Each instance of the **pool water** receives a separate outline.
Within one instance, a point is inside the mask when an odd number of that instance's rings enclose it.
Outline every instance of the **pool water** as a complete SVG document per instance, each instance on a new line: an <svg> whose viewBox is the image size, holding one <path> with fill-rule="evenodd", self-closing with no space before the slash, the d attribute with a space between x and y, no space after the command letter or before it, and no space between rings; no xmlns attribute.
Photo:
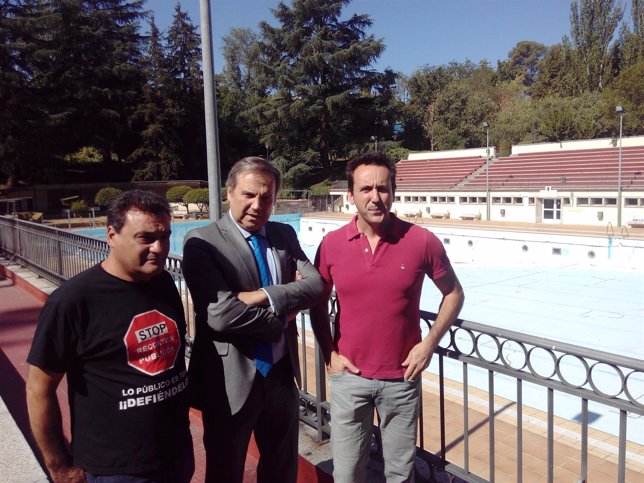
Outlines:
<svg viewBox="0 0 644 483"><path fill-rule="evenodd" d="M211 222L208 220L198 220L196 221L176 222L171 225L172 232L170 240L170 253L176 255L183 255L183 241L186 233L192 229L207 225ZM301 214L281 214L271 216L270 220L289 224L295 229L296 233L300 233L300 224ZM104 240L106 239L106 231L105 227L89 229L75 230L75 233L81 234Z"/></svg>

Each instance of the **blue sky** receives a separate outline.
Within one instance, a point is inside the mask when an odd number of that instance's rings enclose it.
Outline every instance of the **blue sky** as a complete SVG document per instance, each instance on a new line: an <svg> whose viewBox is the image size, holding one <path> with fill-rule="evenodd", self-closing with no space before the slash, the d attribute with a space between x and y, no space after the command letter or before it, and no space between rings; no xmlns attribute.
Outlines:
<svg viewBox="0 0 644 483"><path fill-rule="evenodd" d="M345 10L345 14L366 13L372 18L373 24L369 32L384 40L387 48L375 66L378 70L388 67L405 74L411 74L413 70L424 65L442 65L454 60L461 62L468 59L476 63L486 58L495 67L497 60L507 58L507 54L519 40L533 40L549 45L561 42L563 35L569 35L570 0L353 0ZM233 27L243 27L257 30L258 23L263 20L273 25L278 25L270 10L278 4L278 0L210 0L216 72L221 72L223 59L221 55L222 39ZM173 0L147 0L146 8L154 13L158 27L165 31L170 23L177 2ZM199 24L200 17L199 0L179 0L183 10L187 11L195 25Z"/></svg>

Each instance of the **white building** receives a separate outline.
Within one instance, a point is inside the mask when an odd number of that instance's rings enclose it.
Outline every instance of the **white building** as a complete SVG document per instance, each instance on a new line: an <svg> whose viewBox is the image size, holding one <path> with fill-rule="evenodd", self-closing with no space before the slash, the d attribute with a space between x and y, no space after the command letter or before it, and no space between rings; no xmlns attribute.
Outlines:
<svg viewBox="0 0 644 483"><path fill-rule="evenodd" d="M487 161L486 148L445 151L414 152L397 164L397 187L393 210L403 217L474 219L538 223L557 223L607 226L644 225L644 136L622 138L621 147L618 139L602 139L512 146L510 156L498 157L494 148L490 148L489 165ZM345 189L331 189L331 194L338 197L334 207L346 212L355 212L355 208L349 203Z"/></svg>

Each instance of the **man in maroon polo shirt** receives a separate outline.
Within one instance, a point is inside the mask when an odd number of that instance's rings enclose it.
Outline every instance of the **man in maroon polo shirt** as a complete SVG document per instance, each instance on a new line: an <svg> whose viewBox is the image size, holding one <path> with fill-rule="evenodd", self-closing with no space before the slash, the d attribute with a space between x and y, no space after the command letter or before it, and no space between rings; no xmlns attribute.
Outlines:
<svg viewBox="0 0 644 483"><path fill-rule="evenodd" d="M464 294L441 242L428 230L401 220L390 212L395 190L395 164L382 153L371 152L350 161L347 166L349 201L357 207L357 214L351 222L325 236L318 250L315 264L326 283L327 294L335 286L338 304L334 335L330 331L327 301L311 309L312 325L324 355L330 379L331 402L332 447L335 483L364 482L375 408L379 416L387 483L413 481L416 442L420 376L429 363L440 340L457 317L463 304ZM428 336L421 340L419 305L424 276L431 279L442 295L437 318Z"/></svg>

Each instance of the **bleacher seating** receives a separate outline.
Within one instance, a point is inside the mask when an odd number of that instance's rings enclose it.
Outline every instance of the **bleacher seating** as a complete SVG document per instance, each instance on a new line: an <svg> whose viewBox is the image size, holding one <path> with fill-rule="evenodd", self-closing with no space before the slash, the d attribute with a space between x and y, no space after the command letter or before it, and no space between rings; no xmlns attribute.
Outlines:
<svg viewBox="0 0 644 483"><path fill-rule="evenodd" d="M485 164L485 158L477 157L446 158L419 160L402 160L397 165L397 171L396 182L398 190L405 191L448 190L456 187L473 174Z"/></svg>
<svg viewBox="0 0 644 483"><path fill-rule="evenodd" d="M574 189L614 189L618 182L619 148L604 148L600 149L575 150L551 152L526 153L495 159L489 166L489 181L491 190L504 190L541 189L546 186L561 190ZM623 189L644 189L644 146L622 148L622 163L621 176ZM485 168L469 177L460 187L465 190L484 190L487 184Z"/></svg>

